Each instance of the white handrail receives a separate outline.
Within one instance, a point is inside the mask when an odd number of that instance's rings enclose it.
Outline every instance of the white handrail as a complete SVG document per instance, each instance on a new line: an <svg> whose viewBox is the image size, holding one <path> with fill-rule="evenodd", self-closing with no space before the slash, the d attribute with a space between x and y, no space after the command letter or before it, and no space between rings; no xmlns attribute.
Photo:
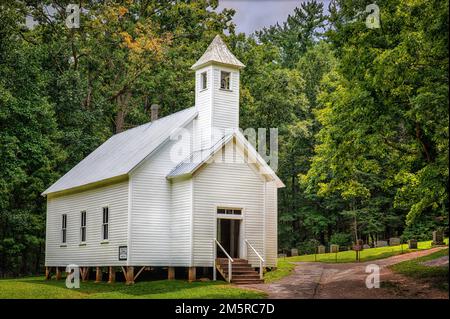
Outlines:
<svg viewBox="0 0 450 319"><path fill-rule="evenodd" d="M263 258L261 256L256 250L250 243L246 238L245 240L246 244L253 250L259 259L259 263L260 265L259 269L260 279L263 279L263 263L265 262Z"/></svg>
<svg viewBox="0 0 450 319"><path fill-rule="evenodd" d="M249 242L247 239L245 241L255 253L262 262L264 262L264 260L256 250Z"/></svg>
<svg viewBox="0 0 450 319"><path fill-rule="evenodd" d="M225 254L228 259L232 261L230 262L234 262L234 260L232 258L226 251L222 246L223 245L219 244L221 243L216 240L218 239L214 239L217 244L222 250Z"/></svg>
<svg viewBox="0 0 450 319"><path fill-rule="evenodd" d="M219 246L224 253L228 259L228 276L227 281L230 282L231 282L232 276L232 262L234 262L233 258L231 257L217 240L215 237L213 242L214 244L214 259L213 276L213 280L216 280L216 257L217 259L216 252L216 244Z"/></svg>

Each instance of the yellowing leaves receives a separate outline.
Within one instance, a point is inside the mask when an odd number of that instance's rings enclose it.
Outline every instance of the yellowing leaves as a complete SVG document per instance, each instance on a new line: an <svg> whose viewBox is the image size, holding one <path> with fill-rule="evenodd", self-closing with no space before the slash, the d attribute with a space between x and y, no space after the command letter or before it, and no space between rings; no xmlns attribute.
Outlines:
<svg viewBox="0 0 450 319"><path fill-rule="evenodd" d="M124 7L120 6L118 10L119 17L123 17L127 12L128 14L128 9Z"/></svg>
<svg viewBox="0 0 450 319"><path fill-rule="evenodd" d="M162 56L163 50L163 46L170 43L170 36L159 37L155 35L146 27L138 23L134 31L135 36L134 37L125 31L119 33L122 38L122 47L128 48L131 52L135 59L136 58L141 55L147 54L151 54L156 60L160 60Z"/></svg>

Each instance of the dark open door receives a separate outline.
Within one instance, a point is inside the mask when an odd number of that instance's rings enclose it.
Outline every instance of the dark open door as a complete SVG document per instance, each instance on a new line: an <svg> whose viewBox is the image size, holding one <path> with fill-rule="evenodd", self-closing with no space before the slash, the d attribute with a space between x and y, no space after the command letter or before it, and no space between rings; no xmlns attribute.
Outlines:
<svg viewBox="0 0 450 319"><path fill-rule="evenodd" d="M222 246L232 258L239 258L239 250L240 220L230 219L217 219L217 238ZM221 258L225 258L226 257L222 250L219 247L217 250L217 256Z"/></svg>

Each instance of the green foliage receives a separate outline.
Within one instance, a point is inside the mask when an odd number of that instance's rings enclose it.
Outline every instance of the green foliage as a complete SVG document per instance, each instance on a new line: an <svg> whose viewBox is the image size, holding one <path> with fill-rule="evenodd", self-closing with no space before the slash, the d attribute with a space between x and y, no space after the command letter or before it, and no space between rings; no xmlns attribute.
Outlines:
<svg viewBox="0 0 450 319"><path fill-rule="evenodd" d="M406 226L402 235L402 238L405 242L410 239L423 240L427 239L432 238L432 234L434 230L441 229L448 229L448 219L442 219L437 216L422 215L417 218L415 222L411 224Z"/></svg>
<svg viewBox="0 0 450 319"><path fill-rule="evenodd" d="M309 240L298 243L297 247L298 249L299 254L314 254L317 250L317 248L320 244L319 240L311 239Z"/></svg>
<svg viewBox="0 0 450 319"><path fill-rule="evenodd" d="M348 246L352 244L352 235L347 233L335 233L331 236L330 240L330 244L335 244L341 246L339 247L344 247Z"/></svg>
<svg viewBox="0 0 450 319"><path fill-rule="evenodd" d="M292 67L298 62L300 58L321 36L320 30L325 26L326 17L323 11L323 3L313 0L300 3L299 7L295 8L293 14L288 16L286 22L281 26L277 23L276 25L268 27L256 32L256 34L263 43L272 43L281 49L281 60L285 66Z"/></svg>
<svg viewBox="0 0 450 319"><path fill-rule="evenodd" d="M330 28L325 35L331 44L339 66L323 78L323 88L318 97L319 107L315 113L321 127L316 136L315 154L307 174L301 174L301 181L308 193L320 196L326 203L341 197L344 205L339 208L349 223L353 223L355 237L376 237L382 235L401 233L403 221L412 226L421 214L448 220L448 76L448 2L432 1L388 1L376 2L381 9L381 29L368 29L364 23L364 18L354 18L365 7L364 2L334 1L329 16Z"/></svg>
<svg viewBox="0 0 450 319"><path fill-rule="evenodd" d="M23 275L40 272L43 268L45 244L45 198L40 195L43 191L114 133L149 121L149 106L154 102L161 104L161 116L193 105L193 74L189 68L203 52L206 46L217 33L235 30L231 20L234 10L214 11L218 1L177 1L173 2L131 1L82 2L81 29L70 29L65 27L66 5L72 1L64 0L52 3L54 10L47 10L48 1L13 1L2 3L0 13L0 161L2 165L0 172L0 276ZM24 26L26 15L38 22L31 30ZM186 85L173 85L182 82Z"/></svg>
<svg viewBox="0 0 450 319"><path fill-rule="evenodd" d="M218 1L96 1L84 3L80 30L69 29L64 26L66 0L55 2L53 11L46 10L47 1L12 1L2 4L0 15L0 204L0 274L27 274L42 269L44 245L45 199L38 194L114 133L147 122L150 104L161 104L161 117L194 104L194 76L190 67L217 33L230 34L224 39L246 67L241 74L240 103L240 124L242 128L279 128L278 174L287 187L279 190L279 248L284 251L296 246L303 253L311 253L317 244L344 240L342 234L351 234L352 239L361 238L368 242L403 234L403 238L430 239L431 232L438 227L448 230L448 152L448 1L432 0L385 0L376 2L381 9L381 29L368 29L364 23L365 15L358 15L370 1L333 0L326 16L322 2L313 1L302 2L284 23L262 29L251 36L234 33L233 10L217 10ZM32 30L23 26L27 14L39 22Z"/></svg>
<svg viewBox="0 0 450 319"><path fill-rule="evenodd" d="M41 69L42 56L46 53L40 49L31 47L20 38L17 23L20 19L15 7L0 11L0 160L2 167L0 174L0 275L8 271L14 274L29 271L29 265L35 266L41 264L44 245L43 241L45 225L44 221L45 201L40 195L44 188L57 177L57 164L65 158L65 153L57 142L59 135L55 118L54 106L48 101L45 91L49 75Z"/></svg>

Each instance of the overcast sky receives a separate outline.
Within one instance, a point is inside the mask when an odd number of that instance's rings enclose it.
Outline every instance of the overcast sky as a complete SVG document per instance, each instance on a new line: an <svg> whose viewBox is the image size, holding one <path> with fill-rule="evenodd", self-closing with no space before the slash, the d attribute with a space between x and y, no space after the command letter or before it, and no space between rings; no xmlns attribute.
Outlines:
<svg viewBox="0 0 450 319"><path fill-rule="evenodd" d="M260 29L265 26L269 26L274 24L277 22L281 23L286 20L287 16L293 12L295 7L299 7L301 2L305 2L303 0L244 0L219 0L219 10L225 8L232 8L236 10L234 21L236 24L238 32L244 32L248 34ZM324 8L326 11L329 1L325 0Z"/></svg>
<svg viewBox="0 0 450 319"><path fill-rule="evenodd" d="M279 22L280 24L285 21L288 15L293 13L295 7L299 7L302 2L307 0L219 0L219 6L216 10L220 11L224 8L233 8L236 12L233 19L236 25L237 32L243 32L248 35L267 26L273 25ZM327 11L329 0L323 0L324 4L324 9ZM27 20L27 25L30 26L34 25L31 20L31 19Z"/></svg>

